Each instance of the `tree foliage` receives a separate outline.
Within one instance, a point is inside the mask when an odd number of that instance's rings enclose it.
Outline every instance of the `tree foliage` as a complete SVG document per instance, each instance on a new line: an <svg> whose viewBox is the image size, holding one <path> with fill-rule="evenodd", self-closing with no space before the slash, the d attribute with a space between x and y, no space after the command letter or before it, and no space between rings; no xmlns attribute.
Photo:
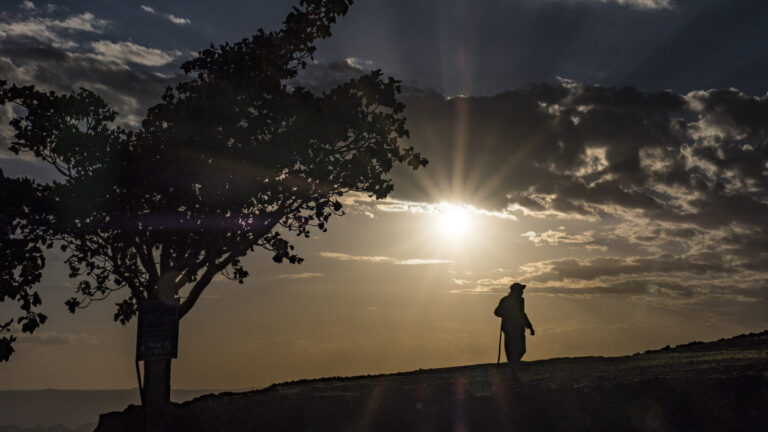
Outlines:
<svg viewBox="0 0 768 432"><path fill-rule="evenodd" d="M116 114L98 95L84 88L67 95L1 83L0 102L18 107L11 123L16 135L8 148L15 153L29 153L55 167L61 179L48 184L0 176L0 200L8 204L0 207L0 247L11 252L0 257L0 300L18 300L24 315L17 319L22 331L31 332L45 321L45 315L35 312L42 300L33 287L40 280L45 262L44 250L57 246L64 254L70 277L77 280L75 295L65 303L72 313L117 291L125 292L113 317L125 325L137 312L138 303L146 299L176 297L182 289L190 289L181 304L181 315L188 313L215 275L220 274L241 283L248 275L241 258L258 247L272 252L274 262L301 263L285 233L308 237L312 231L324 231L331 216L344 214L338 197L356 190L383 199L394 189L388 174L395 163L406 163L415 169L427 163L412 147L401 147L401 139L408 136L398 82L374 70L319 94L289 84L312 59L316 40L331 36L331 25L348 10L352 0L304 0L287 17L280 31L260 31L249 39L204 50L181 67L191 79L165 91L160 103L150 108L138 131L127 130L115 125ZM0 339L0 360L6 360L12 351L13 335ZM8 322L0 330L10 331L14 324Z"/></svg>

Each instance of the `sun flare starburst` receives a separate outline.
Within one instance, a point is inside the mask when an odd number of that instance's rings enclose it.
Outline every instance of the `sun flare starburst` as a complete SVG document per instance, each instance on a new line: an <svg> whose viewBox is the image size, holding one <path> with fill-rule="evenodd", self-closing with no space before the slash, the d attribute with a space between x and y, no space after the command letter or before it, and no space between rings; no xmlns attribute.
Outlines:
<svg viewBox="0 0 768 432"><path fill-rule="evenodd" d="M437 211L438 222L437 224L439 232L444 238L451 240L457 240L465 237L470 229L470 215L468 211L462 207L457 205L445 203L441 203Z"/></svg>

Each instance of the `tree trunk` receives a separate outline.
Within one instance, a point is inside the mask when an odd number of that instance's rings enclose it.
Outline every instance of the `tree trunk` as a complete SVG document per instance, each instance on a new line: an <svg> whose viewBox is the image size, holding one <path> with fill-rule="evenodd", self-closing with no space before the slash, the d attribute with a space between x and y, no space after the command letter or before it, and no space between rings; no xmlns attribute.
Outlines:
<svg viewBox="0 0 768 432"><path fill-rule="evenodd" d="M146 307L143 312L140 306L139 314L141 323L143 314L144 323L141 330L143 337L142 350L148 350L153 355L144 360L143 396L142 400L146 424L146 431L165 431L170 407L171 375L172 357L176 357L176 349L178 332L178 302L170 301L167 305L157 309L158 305L164 304L168 300L160 300L160 303L154 303L151 308L149 303L145 303ZM143 351L145 355L148 351Z"/></svg>
<svg viewBox="0 0 768 432"><path fill-rule="evenodd" d="M144 398L145 432L161 432L167 430L170 404L171 359L159 359L157 360L148 360L144 361Z"/></svg>
<svg viewBox="0 0 768 432"><path fill-rule="evenodd" d="M171 377L171 370L172 358L176 357L179 318L178 314L179 302L174 296L173 285L174 275L168 274L162 277L157 288L157 299L146 302L139 306L139 322L144 321L143 326L139 331L143 333L144 341L147 345L155 350L149 358L144 360L143 399L144 411L147 431L162 431L166 428L170 405Z"/></svg>
<svg viewBox="0 0 768 432"><path fill-rule="evenodd" d="M170 403L171 373L171 358L166 359L144 360L144 403L149 410L163 410L167 408ZM173 289L173 283L178 273L167 272L161 276L157 286L157 299L167 303L169 305L173 304L175 293ZM178 326L178 315L174 318L169 318ZM168 317L167 312L164 316ZM177 326L176 333L179 331ZM176 311L178 314L178 305Z"/></svg>
<svg viewBox="0 0 768 432"><path fill-rule="evenodd" d="M144 361L144 403L148 409L156 408L161 409L167 408L170 403L171 375L171 359L160 359L158 360L148 360Z"/></svg>

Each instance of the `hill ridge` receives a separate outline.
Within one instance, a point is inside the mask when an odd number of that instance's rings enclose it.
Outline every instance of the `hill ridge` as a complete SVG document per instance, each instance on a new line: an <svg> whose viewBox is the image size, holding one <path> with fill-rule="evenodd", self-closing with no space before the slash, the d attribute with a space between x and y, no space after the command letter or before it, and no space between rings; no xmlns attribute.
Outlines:
<svg viewBox="0 0 768 432"><path fill-rule="evenodd" d="M290 430L334 431L382 430L508 430L513 427L528 430L706 430L752 430L768 421L768 330L702 343L695 342L619 357L581 357L546 359L522 363L518 380L504 367L492 363L349 377L331 377L290 381L243 393L228 392L203 396L174 406L169 413L166 429L183 431ZM131 406L121 413L102 414L97 431L124 431L140 429L144 421L141 407Z"/></svg>
<svg viewBox="0 0 768 432"><path fill-rule="evenodd" d="M661 348L651 349L638 353L616 356L573 356L557 357L521 362L528 365L560 362L565 361L597 359L618 360L647 354L662 353L677 353L686 352L693 348L697 349L703 346L712 346L744 341L745 340L752 340L765 342L762 346L768 349L768 329L760 332L745 333L730 337L726 337L711 341L693 341L673 346L667 345ZM200 399L211 397L234 395L242 395L268 391L281 386L297 385L330 381L346 381L370 378L409 375L413 374L436 373L452 370L459 370L481 366L496 365L496 363L481 363L474 364L422 369L375 374L365 374L345 376L332 376L316 378L306 378L275 383L265 387L241 391L231 390L203 395L181 403L181 405L188 405ZM754 350L759 347L753 346Z"/></svg>

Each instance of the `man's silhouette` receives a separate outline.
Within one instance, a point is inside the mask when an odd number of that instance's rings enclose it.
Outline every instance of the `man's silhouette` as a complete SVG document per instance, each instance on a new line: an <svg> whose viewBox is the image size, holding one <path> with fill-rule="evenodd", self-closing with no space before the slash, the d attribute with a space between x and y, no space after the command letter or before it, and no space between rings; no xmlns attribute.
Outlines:
<svg viewBox="0 0 768 432"><path fill-rule="evenodd" d="M509 286L510 293L501 299L498 305L494 311L494 315L502 318L501 328L504 333L504 343L505 353L508 361L513 370L516 370L520 360L526 351L525 336L525 328L529 329L532 337L535 333L533 327L524 309L524 300L522 297L526 285L516 282Z"/></svg>

